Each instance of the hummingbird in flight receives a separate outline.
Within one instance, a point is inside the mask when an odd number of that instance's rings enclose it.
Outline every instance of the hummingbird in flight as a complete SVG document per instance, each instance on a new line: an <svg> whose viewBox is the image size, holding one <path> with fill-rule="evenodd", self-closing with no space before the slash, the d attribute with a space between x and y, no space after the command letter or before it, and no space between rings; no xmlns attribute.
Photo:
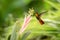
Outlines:
<svg viewBox="0 0 60 40"><path fill-rule="evenodd" d="M36 18L42 26L44 23L44 22L41 18L42 15L48 11L44 11L46 12L41 12L39 15L37 11L35 14Z"/></svg>

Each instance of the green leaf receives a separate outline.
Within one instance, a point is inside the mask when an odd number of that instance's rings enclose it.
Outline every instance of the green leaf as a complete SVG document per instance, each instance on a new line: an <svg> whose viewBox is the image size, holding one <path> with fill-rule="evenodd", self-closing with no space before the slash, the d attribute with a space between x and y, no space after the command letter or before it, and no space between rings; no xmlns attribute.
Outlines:
<svg viewBox="0 0 60 40"><path fill-rule="evenodd" d="M19 29L20 31L19 22L16 22L13 26L13 28L10 40L17 40Z"/></svg>
<svg viewBox="0 0 60 40"><path fill-rule="evenodd" d="M26 39L29 35L31 32L29 31L25 33L24 33L21 40L26 40Z"/></svg>

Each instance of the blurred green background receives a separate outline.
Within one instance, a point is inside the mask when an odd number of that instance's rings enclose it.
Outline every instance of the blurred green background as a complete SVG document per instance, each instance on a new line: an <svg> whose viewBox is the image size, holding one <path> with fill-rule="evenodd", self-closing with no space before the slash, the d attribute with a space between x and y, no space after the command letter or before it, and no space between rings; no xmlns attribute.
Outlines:
<svg viewBox="0 0 60 40"><path fill-rule="evenodd" d="M46 14L42 16L43 19L45 23L44 25L40 25L35 17L36 16L32 17L32 19L27 28L26 31L30 30L31 32L31 34L25 39L28 40L44 40L39 38L41 38L41 37L45 35L52 36L53 36L53 39L50 40L60 40L60 0L0 0L0 40L8 40L10 33L11 35L12 29L12 25L16 22L17 18L18 20L19 18L21 23L19 24L22 24L24 19L25 12L28 12L29 10L29 8L33 8L35 11L39 13L45 10L49 11L46 13L44 13ZM48 38L47 40L49 40ZM21 40L22 40L22 39L21 38Z"/></svg>

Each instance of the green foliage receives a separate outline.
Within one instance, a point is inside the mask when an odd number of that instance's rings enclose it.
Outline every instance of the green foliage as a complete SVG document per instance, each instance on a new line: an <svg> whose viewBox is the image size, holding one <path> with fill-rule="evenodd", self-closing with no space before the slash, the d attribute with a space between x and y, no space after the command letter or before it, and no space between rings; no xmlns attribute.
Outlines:
<svg viewBox="0 0 60 40"><path fill-rule="evenodd" d="M40 13L41 11L47 10L48 12L44 14L41 18L43 18L44 22L46 23L44 25L41 25L39 23L38 20L36 20L35 16L34 17L32 17L32 20L30 22L27 28L19 37L21 38L21 40L27 39L26 40L33 39L33 40L36 39L36 40L39 40L39 38L43 37L41 35L47 35L48 34L48 36L51 35L52 37L54 37L53 39L51 39L52 40L54 39L54 40L60 40L59 38L60 38L60 1L59 0L0 0L0 40L8 40L8 38L9 38L9 40L17 40L17 37L18 37L18 33L21 26L22 25L23 21L24 18L23 17L24 17L24 12L28 12L28 10L29 8L33 8L35 10L35 12L37 12ZM18 25L18 24L15 24L17 19L20 19L20 24ZM27 30L29 31L29 30L31 30L31 33L28 32L28 33L25 33ZM9 38L9 35L11 35L11 37ZM14 24L14 25L13 24ZM21 24L21 25L20 25ZM12 25L13 25L13 26Z"/></svg>

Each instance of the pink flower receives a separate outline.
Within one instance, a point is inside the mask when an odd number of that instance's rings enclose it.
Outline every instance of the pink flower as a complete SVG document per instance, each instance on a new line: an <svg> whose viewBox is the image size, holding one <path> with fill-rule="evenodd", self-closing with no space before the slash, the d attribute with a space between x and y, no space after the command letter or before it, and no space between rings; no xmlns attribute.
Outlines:
<svg viewBox="0 0 60 40"><path fill-rule="evenodd" d="M20 28L19 34L21 34L27 27L27 26L31 19L31 15L26 16L28 17L25 16L24 22L21 29Z"/></svg>

